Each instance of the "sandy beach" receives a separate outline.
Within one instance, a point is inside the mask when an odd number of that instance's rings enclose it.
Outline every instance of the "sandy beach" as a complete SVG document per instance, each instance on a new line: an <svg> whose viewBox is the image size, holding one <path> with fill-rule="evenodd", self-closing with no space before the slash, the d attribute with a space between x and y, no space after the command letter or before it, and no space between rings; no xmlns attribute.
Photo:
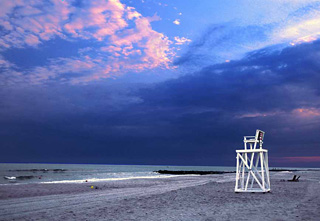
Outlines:
<svg viewBox="0 0 320 221"><path fill-rule="evenodd" d="M254 193L234 193L234 187L233 174L194 176L181 176L168 178L138 179L92 183L68 184L34 184L0 185L0 220L7 220L319 220L320 214L320 171L300 171L298 172L271 172L271 193L262 194ZM300 175L300 182L290 182L284 181L292 178L293 174Z"/></svg>

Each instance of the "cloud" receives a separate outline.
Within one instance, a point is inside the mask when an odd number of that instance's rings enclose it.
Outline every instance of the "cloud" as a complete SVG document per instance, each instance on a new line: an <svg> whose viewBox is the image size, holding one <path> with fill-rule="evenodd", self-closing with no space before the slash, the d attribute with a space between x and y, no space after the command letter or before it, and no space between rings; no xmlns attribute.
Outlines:
<svg viewBox="0 0 320 221"><path fill-rule="evenodd" d="M190 39L183 37L179 38L181 37L176 36L175 38L174 36L174 40L177 42L174 44L179 45L183 45L183 44L191 42L191 39Z"/></svg>
<svg viewBox="0 0 320 221"><path fill-rule="evenodd" d="M2 9L0 16L1 25L4 30L0 40L0 46L2 50L13 47L20 48L28 46L36 46L43 42L54 38L57 36L64 38L62 23L68 19L69 15L72 11L68 3L61 1L54 1L50 2L37 0L32 1L15 0L11 1L1 1L0 6Z"/></svg>
<svg viewBox="0 0 320 221"><path fill-rule="evenodd" d="M184 101L185 105L198 104L202 104L203 95L213 98L210 101L204 100L204 104L217 106L218 104L225 105L224 100L229 101L228 96L232 97L236 100L228 104L228 109L238 109L237 102L244 101L254 104L249 106L245 109L259 110L259 112L273 109L283 102L287 105L281 108L287 107L291 110L299 108L298 101L302 106L304 101L309 104L310 99L314 99L320 91L318 86L313 82L320 77L316 73L320 68L320 64L317 59L320 48L319 41L309 44L302 44L293 48L288 47L283 50L262 49L248 54L244 59L209 66L204 68L196 74L167 82L171 86L163 88L166 90L173 90L180 94L180 96L170 96L166 103L175 103L175 98L180 102ZM183 92L179 90L180 86L192 90L200 90L191 97L185 96ZM268 105L265 105L266 99L260 100L262 97L272 99ZM222 97L216 97L217 92ZM161 99L160 95L154 97ZM263 87L263 91L257 89ZM272 94L277 92L278 96ZM306 98L305 94L310 94ZM314 105L319 105L317 101ZM155 103L160 101L153 100ZM211 81L212 84L206 83ZM300 54L304 54L303 58Z"/></svg>
<svg viewBox="0 0 320 221"><path fill-rule="evenodd" d="M129 13L128 18L132 20L135 16L135 13L140 15L136 12L132 12L132 8L126 9L125 5L121 4L119 0L111 0L109 1L98 1L86 2L87 5L82 8L78 9L72 16L72 20L66 24L64 26L67 32L71 33L74 37L78 37L86 39L90 38L94 38L99 41L103 41L106 36L110 36L115 34L115 32L120 30L128 26L127 22L124 16L127 10ZM89 31L89 29L93 29L95 31Z"/></svg>
<svg viewBox="0 0 320 221"><path fill-rule="evenodd" d="M318 1L290 1L290 5L287 1L278 1L265 1L261 2L249 1L244 1L241 12L237 13L230 20L226 19L219 23L208 26L198 38L193 40L188 50L174 61L175 65L187 65L190 67L194 66L200 68L213 63L218 63L227 60L241 59L248 52L268 47L273 47L277 50L288 46L306 42L311 42L319 39L320 33L319 25L320 17L320 5Z"/></svg>
<svg viewBox="0 0 320 221"><path fill-rule="evenodd" d="M12 67L15 65L11 63L3 58L4 57L0 55L0 69L7 69L7 70Z"/></svg>
<svg viewBox="0 0 320 221"><path fill-rule="evenodd" d="M308 118L313 117L319 117L320 115L320 109L316 108L298 108L294 110L293 109L293 113L301 117L306 117Z"/></svg>
<svg viewBox="0 0 320 221"><path fill-rule="evenodd" d="M177 65L196 65L202 67L214 63L219 63L226 60L240 59L246 52L261 48L263 44L261 42L267 37L266 27L256 26L252 26L242 27L234 24L228 23L227 24L215 25L209 26L204 32L198 39L194 39L187 49L185 53L181 55L181 57L175 59L174 63Z"/></svg>
<svg viewBox="0 0 320 221"><path fill-rule="evenodd" d="M178 25L180 25L180 19L177 19L173 21L173 24Z"/></svg>
<svg viewBox="0 0 320 221"><path fill-rule="evenodd" d="M19 70L19 67L8 71L1 77L5 79L2 84L23 82L33 84L39 84L48 81L69 81L73 83L84 83L105 78L114 77L129 72L139 72L150 69L159 68L169 69L174 55L171 41L163 34L152 29L151 22L157 21L161 19L157 14L151 17L144 17L132 7L128 7L117 0L83 2L82 6L75 6L72 1L61 1L45 2L37 0L30 2L22 1L2 1L0 6L4 8L0 18L2 26L5 30L4 34L0 38L0 47L4 50L15 48L37 47L45 42L58 37L68 41L76 42L78 40L93 41L101 47L91 47L90 50L79 49L80 55L76 57L48 59L47 65L35 67L29 70ZM14 79L18 75L9 75L18 71L23 79Z"/></svg>
<svg viewBox="0 0 320 221"><path fill-rule="evenodd" d="M276 43L289 42L293 43L310 42L318 39L320 35L320 5L302 14L297 14L290 17L287 22L282 23L278 27L274 29L271 35L271 41Z"/></svg>

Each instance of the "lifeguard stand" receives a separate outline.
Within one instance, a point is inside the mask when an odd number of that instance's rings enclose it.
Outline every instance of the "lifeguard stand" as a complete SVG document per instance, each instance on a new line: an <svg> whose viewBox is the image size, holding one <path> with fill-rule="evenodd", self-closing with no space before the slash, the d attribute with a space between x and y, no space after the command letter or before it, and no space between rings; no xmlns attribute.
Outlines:
<svg viewBox="0 0 320 221"><path fill-rule="evenodd" d="M256 136L244 136L244 149L240 150L236 150L237 156L236 158L237 160L236 179L235 192L270 192L270 182L268 162L268 150L262 148L263 140L265 132L260 130L256 130Z"/></svg>

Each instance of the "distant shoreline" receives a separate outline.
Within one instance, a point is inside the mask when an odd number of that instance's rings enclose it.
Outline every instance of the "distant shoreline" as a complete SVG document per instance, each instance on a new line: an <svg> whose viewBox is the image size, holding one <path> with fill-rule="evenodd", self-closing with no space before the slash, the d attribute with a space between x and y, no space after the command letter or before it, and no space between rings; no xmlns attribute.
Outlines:
<svg viewBox="0 0 320 221"><path fill-rule="evenodd" d="M218 174L235 173L235 171L185 171L179 170L181 171L169 170L160 170L156 171L153 171L160 174L180 175L201 175ZM318 171L320 170L314 169L309 169L303 170L299 169L280 169L274 168L269 170L271 172L282 172L286 171L290 172L305 171Z"/></svg>
<svg viewBox="0 0 320 221"><path fill-rule="evenodd" d="M234 171L182 171L166 170L160 170L156 171L153 171L160 174L181 175L200 175L217 174L234 173L236 172Z"/></svg>

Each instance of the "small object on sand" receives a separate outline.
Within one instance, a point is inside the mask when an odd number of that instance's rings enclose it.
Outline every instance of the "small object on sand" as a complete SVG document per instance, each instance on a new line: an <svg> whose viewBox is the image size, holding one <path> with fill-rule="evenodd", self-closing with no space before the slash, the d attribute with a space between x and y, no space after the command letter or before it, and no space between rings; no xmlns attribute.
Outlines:
<svg viewBox="0 0 320 221"><path fill-rule="evenodd" d="M85 182L88 182L88 180L85 180Z"/></svg>
<svg viewBox="0 0 320 221"><path fill-rule="evenodd" d="M96 189L98 189L97 185L95 188Z"/></svg>
<svg viewBox="0 0 320 221"><path fill-rule="evenodd" d="M292 179L287 181L291 182L299 182L299 180L300 176L294 175Z"/></svg>
<svg viewBox="0 0 320 221"><path fill-rule="evenodd" d="M94 189L94 186L91 186L91 189Z"/></svg>

